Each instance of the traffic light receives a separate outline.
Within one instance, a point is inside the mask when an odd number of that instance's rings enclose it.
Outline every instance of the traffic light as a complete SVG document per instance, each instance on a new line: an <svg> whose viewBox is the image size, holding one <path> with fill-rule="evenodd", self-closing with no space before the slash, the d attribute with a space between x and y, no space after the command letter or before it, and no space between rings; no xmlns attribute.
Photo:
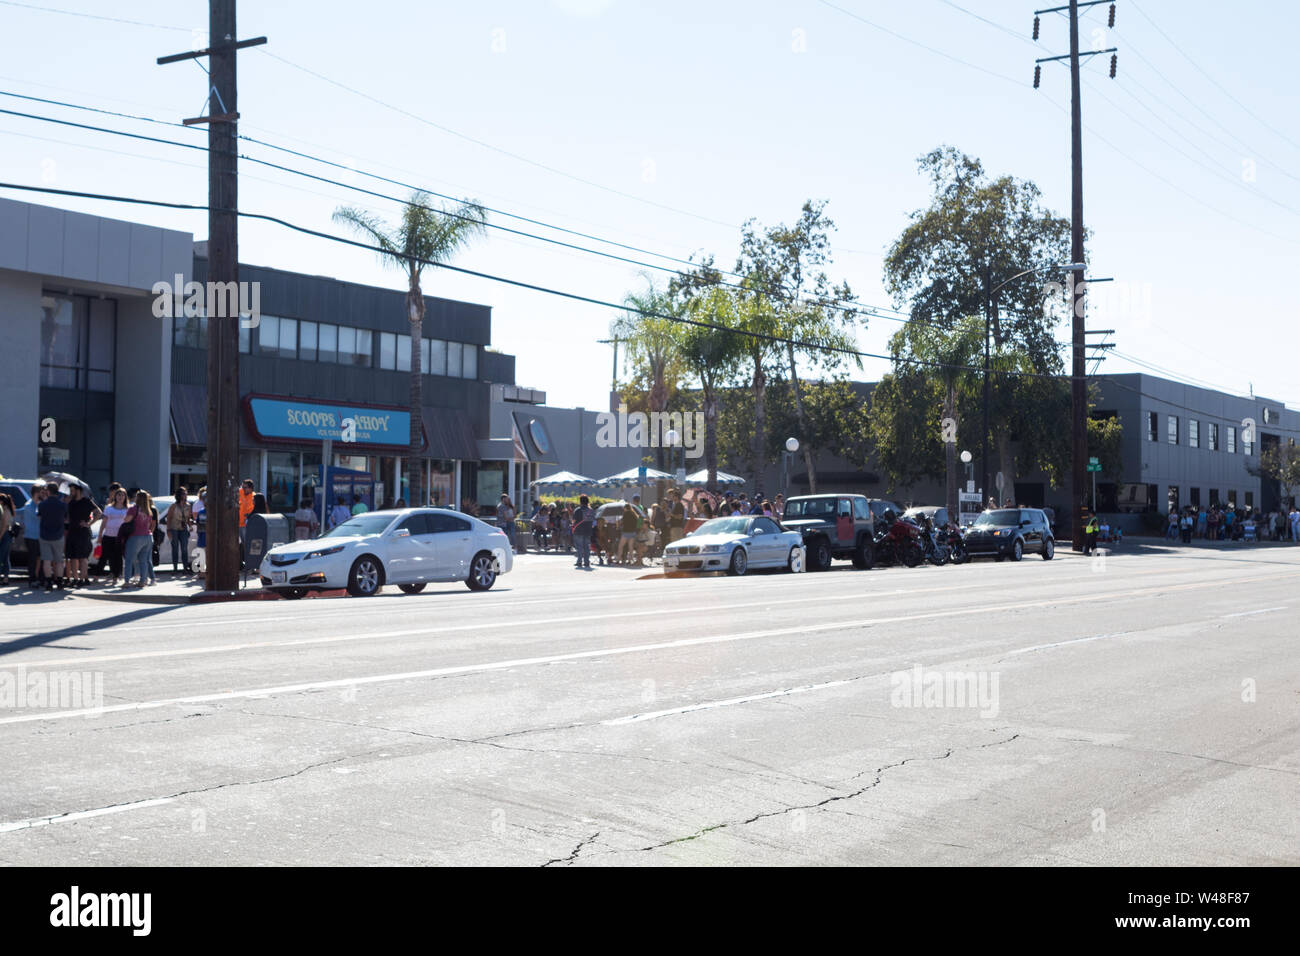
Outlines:
<svg viewBox="0 0 1300 956"><path fill-rule="evenodd" d="M1040 86L1041 70L1041 65L1036 64L1034 72L1033 86L1036 90Z"/></svg>
<svg viewBox="0 0 1300 956"><path fill-rule="evenodd" d="M1110 64L1109 76L1113 79L1116 77L1117 63L1117 54L1112 54Z"/></svg>
<svg viewBox="0 0 1300 956"><path fill-rule="evenodd" d="M1040 27L1040 18L1035 15L1033 23L1032 38L1035 42L1039 39ZM1113 19L1113 13L1112 15L1112 21Z"/></svg>
<svg viewBox="0 0 1300 956"><path fill-rule="evenodd" d="M1108 20L1108 27L1113 28L1115 24L1116 8L1115 4L1111 3L1109 7Z"/></svg>

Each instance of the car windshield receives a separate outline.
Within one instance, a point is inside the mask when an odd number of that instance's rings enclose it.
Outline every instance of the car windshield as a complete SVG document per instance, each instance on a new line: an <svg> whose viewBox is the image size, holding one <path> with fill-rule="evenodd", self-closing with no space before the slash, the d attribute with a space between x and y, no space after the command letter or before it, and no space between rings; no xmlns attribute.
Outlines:
<svg viewBox="0 0 1300 956"><path fill-rule="evenodd" d="M808 499L793 499L787 502L784 512L784 518L817 518L830 517L835 514L835 498L810 498Z"/></svg>
<svg viewBox="0 0 1300 956"><path fill-rule="evenodd" d="M1017 525L1020 519L1018 510L1014 509L999 509L1001 510L986 511L981 514L974 523L976 527Z"/></svg>
<svg viewBox="0 0 1300 956"><path fill-rule="evenodd" d="M326 533L323 537L365 536L379 534L392 522L394 514L386 512L367 512L353 517Z"/></svg>
<svg viewBox="0 0 1300 956"><path fill-rule="evenodd" d="M704 523L691 534L697 535L730 534L747 534L750 519L745 517L725 517L708 520Z"/></svg>

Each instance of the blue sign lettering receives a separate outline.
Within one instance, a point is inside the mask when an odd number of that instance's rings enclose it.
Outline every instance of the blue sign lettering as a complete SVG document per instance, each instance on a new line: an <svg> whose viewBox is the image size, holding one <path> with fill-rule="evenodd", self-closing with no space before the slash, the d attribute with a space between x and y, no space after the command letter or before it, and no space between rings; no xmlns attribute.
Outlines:
<svg viewBox="0 0 1300 956"><path fill-rule="evenodd" d="M355 423L355 444L399 446L408 444L410 433L410 413L405 411L349 406L336 406L262 398L250 398L249 404L256 430L264 438L342 441L343 419L352 418Z"/></svg>

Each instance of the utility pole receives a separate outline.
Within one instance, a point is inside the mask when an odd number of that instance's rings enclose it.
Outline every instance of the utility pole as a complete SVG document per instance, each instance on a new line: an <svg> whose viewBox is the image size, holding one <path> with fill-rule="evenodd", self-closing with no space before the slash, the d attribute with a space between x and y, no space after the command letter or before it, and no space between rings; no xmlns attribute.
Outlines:
<svg viewBox="0 0 1300 956"><path fill-rule="evenodd" d="M1072 333L1071 415L1071 439L1072 459L1068 492L1071 512L1071 541L1074 552L1083 549L1083 532L1088 508L1086 495L1087 473L1087 396L1085 311L1086 279L1081 268L1071 277ZM1106 2L1101 0L1083 3L1071 0L1067 6L1035 11L1033 37L1038 38L1040 14L1068 10L1070 51L1068 55L1039 58L1035 64L1034 87L1039 87L1042 63L1068 59L1071 73L1072 263L1085 263L1083 212L1081 97L1079 31L1079 11ZM1083 55L1111 53L1110 77L1114 79L1116 68L1115 47L1087 52ZM1111 2L1107 26L1114 27L1115 4Z"/></svg>
<svg viewBox="0 0 1300 956"><path fill-rule="evenodd" d="M208 124L209 179L208 290L221 289L225 293L205 296L208 327L207 386L209 403L207 441L206 590L211 591L235 591L240 585L240 544L238 523L239 363L240 296L238 292L237 93L236 53L238 49L266 43L266 37L236 41L236 0L209 0L209 48L158 58L158 65L205 57L209 58L208 115L184 120L185 125Z"/></svg>
<svg viewBox="0 0 1300 956"><path fill-rule="evenodd" d="M625 340L616 335L610 339L597 340L598 344L608 344L613 346L613 360L610 395L610 411L616 415L619 411L620 398L618 392L618 360L619 344Z"/></svg>

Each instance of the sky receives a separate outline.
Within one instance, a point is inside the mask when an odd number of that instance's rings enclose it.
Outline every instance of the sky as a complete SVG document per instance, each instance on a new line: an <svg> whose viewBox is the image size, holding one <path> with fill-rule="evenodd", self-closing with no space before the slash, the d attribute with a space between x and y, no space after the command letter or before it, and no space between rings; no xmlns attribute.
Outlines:
<svg viewBox="0 0 1300 956"><path fill-rule="evenodd" d="M1069 74L1063 63L1044 63L1041 88L1032 88L1034 59L1069 51L1067 18L1044 13L1038 43L1031 41L1032 6L1000 0L788 0L784 2L576 0L474 2L244 0L239 9L239 37L268 36L268 44L239 54L239 133L545 223L538 227L492 213L489 221L672 269L691 254L710 253L728 269L734 263L743 221L792 222L806 198L825 199L834 223L832 274L868 305L906 310L883 287L885 251L929 196L916 159L944 143L981 159L988 171L1035 181L1048 208L1067 216L1070 205ZM1115 30L1106 29L1106 5L1084 12L1082 48L1119 47L1117 79L1108 79L1109 56L1090 57L1083 69L1084 197L1092 275L1115 280L1092 288L1088 325L1116 330L1102 372L1166 370L1179 379L1300 405L1297 308L1288 277L1300 251L1300 105L1290 46L1300 24L1300 7L1274 4L1249 12L1201 0L1119 0ZM196 61L157 66L156 57L206 45L207 4L199 0L56 0L48 4L0 0L0 90L176 122L203 112L207 79ZM440 270L429 271L425 292L492 306L494 347L517 356L518 384L545 390L552 405L605 407L612 365L607 338L614 310ZM206 157L199 152L0 114L0 181L203 205L207 197ZM453 261L460 267L615 303L645 284L647 268L492 229ZM246 219L240 225L240 261L401 289L403 276L364 251ZM399 203L242 162L240 208L341 235L330 214L346 203L396 220ZM206 214L1 190L0 195L207 235ZM203 144L203 133L0 96L0 107ZM404 198L406 190L246 142L244 153ZM876 317L856 330L862 351L883 354L898 322ZM554 231L557 226L646 250L636 252ZM866 358L854 378L876 379L889 363Z"/></svg>

